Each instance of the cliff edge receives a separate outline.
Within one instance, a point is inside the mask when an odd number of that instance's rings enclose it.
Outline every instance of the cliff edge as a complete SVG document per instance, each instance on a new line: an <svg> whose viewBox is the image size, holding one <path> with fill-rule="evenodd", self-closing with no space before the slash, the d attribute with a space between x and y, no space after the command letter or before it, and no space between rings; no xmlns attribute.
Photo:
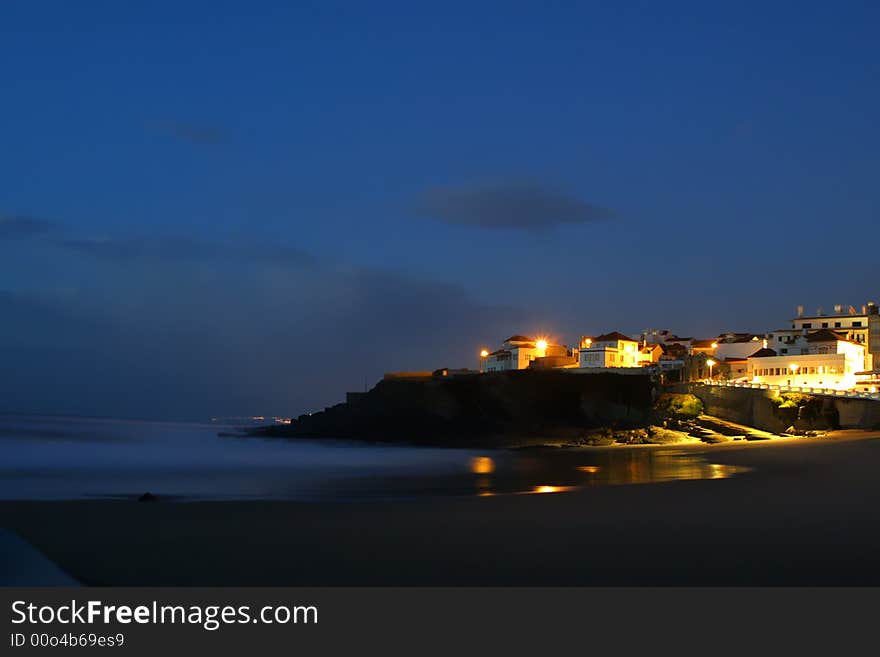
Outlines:
<svg viewBox="0 0 880 657"><path fill-rule="evenodd" d="M627 429L647 426L651 422L654 388L650 376L607 373L569 373L560 371L520 370L458 376L437 376L421 379L386 379L348 403L340 404L310 415L302 415L290 424L263 428L259 433L268 436L347 438L416 444L458 446L496 446L520 444L546 438L576 438L589 430L604 427Z"/></svg>

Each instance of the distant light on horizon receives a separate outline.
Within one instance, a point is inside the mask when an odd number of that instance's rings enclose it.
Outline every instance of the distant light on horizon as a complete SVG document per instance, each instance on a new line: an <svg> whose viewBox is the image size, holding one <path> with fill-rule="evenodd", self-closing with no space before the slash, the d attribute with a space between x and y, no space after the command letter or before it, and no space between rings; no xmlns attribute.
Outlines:
<svg viewBox="0 0 880 657"><path fill-rule="evenodd" d="M471 458L471 471L475 474L491 474L495 469L495 464L492 458L483 456L478 457Z"/></svg>

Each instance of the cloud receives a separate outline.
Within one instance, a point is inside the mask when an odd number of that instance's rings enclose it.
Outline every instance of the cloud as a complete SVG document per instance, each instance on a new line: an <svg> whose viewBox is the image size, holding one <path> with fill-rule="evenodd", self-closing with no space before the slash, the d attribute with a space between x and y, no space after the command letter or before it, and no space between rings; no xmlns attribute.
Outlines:
<svg viewBox="0 0 880 657"><path fill-rule="evenodd" d="M500 184L476 186L436 187L425 190L417 204L416 211L422 216L446 223L474 226L491 229L531 229L551 227L558 225L596 222L611 218L615 215L610 211L535 183L521 182L509 182Z"/></svg>
<svg viewBox="0 0 880 657"><path fill-rule="evenodd" d="M69 238L51 242L57 247L105 262L129 262L135 260L154 262L189 261L247 261L278 265L303 265L311 263L313 259L311 255L294 247L273 244L265 245L249 243L214 242L182 236L143 236L126 238L106 237Z"/></svg>
<svg viewBox="0 0 880 657"><path fill-rule="evenodd" d="M53 227L52 223L46 220L28 216L18 215L0 216L0 240L8 240L23 239L40 236L50 231Z"/></svg>
<svg viewBox="0 0 880 657"><path fill-rule="evenodd" d="M225 133L217 128L206 125L170 120L150 122L150 124L156 131L167 136L196 145L218 145L227 141Z"/></svg>
<svg viewBox="0 0 880 657"><path fill-rule="evenodd" d="M418 278L402 272L318 264L305 268L211 266L212 276L202 276L202 264L188 269L157 268L151 277L125 268L93 272L93 279L69 294L64 290L11 294L0 291L0 360L19 375L0 380L0 410L44 411L159 418L204 418L212 415L293 414L315 410L343 399L345 392L375 383L387 371L476 365L476 349L499 340L523 323L518 309L481 303L458 285Z"/></svg>

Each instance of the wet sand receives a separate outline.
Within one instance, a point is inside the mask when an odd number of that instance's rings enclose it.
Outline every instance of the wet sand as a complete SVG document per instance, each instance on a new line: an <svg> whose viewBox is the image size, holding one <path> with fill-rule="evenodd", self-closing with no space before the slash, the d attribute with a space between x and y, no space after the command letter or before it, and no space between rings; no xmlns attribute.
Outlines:
<svg viewBox="0 0 880 657"><path fill-rule="evenodd" d="M0 502L0 526L16 532L81 582L94 585L828 585L879 585L880 573L875 557L880 551L880 435L844 431L825 438L647 448L705 454L709 462L754 468L751 472L726 479L596 487L569 493L423 499L410 501L347 503L254 502L144 503L125 501Z"/></svg>

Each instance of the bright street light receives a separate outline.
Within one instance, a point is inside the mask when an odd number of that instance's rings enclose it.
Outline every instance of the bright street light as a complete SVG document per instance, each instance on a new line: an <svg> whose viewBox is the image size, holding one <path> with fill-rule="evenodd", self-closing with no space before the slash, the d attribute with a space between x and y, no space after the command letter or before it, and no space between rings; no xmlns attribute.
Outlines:
<svg viewBox="0 0 880 657"><path fill-rule="evenodd" d="M546 350L546 349L548 345L547 341L543 339L540 339L536 341L536 347L537 349L542 351Z"/></svg>
<svg viewBox="0 0 880 657"><path fill-rule="evenodd" d="M709 377L711 380L712 376L712 369L716 363L717 362L711 359L708 359L706 362L709 368Z"/></svg>
<svg viewBox="0 0 880 657"><path fill-rule="evenodd" d="M485 366L486 360L489 354L488 349L482 349L479 354L480 358L479 363L479 370L482 374L485 370Z"/></svg>

